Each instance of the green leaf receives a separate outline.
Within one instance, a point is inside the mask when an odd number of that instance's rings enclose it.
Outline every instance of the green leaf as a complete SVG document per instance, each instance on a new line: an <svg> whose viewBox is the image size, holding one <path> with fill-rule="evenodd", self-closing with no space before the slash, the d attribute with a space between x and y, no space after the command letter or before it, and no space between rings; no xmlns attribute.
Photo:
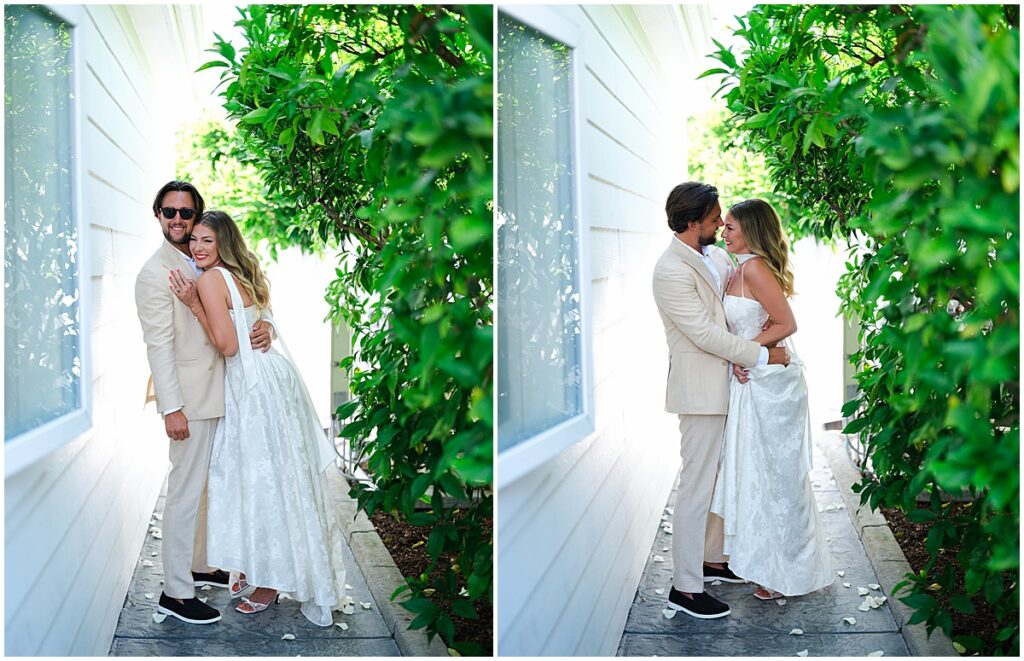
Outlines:
<svg viewBox="0 0 1024 661"><path fill-rule="evenodd" d="M268 113L270 109L266 108L257 108L244 115L241 119L242 122L254 124L261 123Z"/></svg>

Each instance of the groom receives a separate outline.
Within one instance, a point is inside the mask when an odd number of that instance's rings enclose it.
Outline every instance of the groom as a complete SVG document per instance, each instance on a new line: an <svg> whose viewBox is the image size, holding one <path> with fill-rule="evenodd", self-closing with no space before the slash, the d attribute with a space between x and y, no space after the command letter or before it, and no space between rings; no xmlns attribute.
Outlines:
<svg viewBox="0 0 1024 661"><path fill-rule="evenodd" d="M732 267L726 252L715 245L718 230L723 224L717 189L707 184L688 182L674 187L666 203L667 222L675 237L654 268L653 291L670 349L665 411L679 415L681 465L673 519L673 558L675 570L668 606L703 620L724 617L731 612L728 606L704 592L705 581L743 582L729 570L722 553L723 523L720 517L709 512L717 473L729 400L729 362L746 367L768 364L788 364L789 358L784 348L766 348L728 333L722 299Z"/></svg>
<svg viewBox="0 0 1024 661"><path fill-rule="evenodd" d="M143 330L157 409L162 414L168 439L171 468L168 477L163 524L163 558L165 585L157 610L191 624L208 624L220 620L220 612L194 597L196 586L228 587L228 573L206 565L206 492L207 470L217 423L224 414L224 361L191 311L170 292L169 272L179 268L190 277L200 274L188 248L192 229L204 211L204 200L192 183L171 180L156 193L152 209L166 239L137 275L135 293L138 315ZM269 325L261 321L250 336L253 348L266 350L270 345Z"/></svg>

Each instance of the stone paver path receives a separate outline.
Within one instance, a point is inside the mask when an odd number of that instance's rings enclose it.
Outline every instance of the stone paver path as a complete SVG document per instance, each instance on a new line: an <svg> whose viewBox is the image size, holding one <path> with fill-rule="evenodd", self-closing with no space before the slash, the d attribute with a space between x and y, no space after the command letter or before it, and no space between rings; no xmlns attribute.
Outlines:
<svg viewBox="0 0 1024 661"><path fill-rule="evenodd" d="M109 656L399 656L399 650L382 617L349 547L345 546L346 583L352 587L347 593L355 600L355 612L350 615L334 612L335 626L323 628L313 625L301 614L297 602L282 598L281 603L253 616L235 612L227 590L216 588L196 591L198 595L222 613L222 621L209 625L189 625L169 616L158 624L153 618L162 588L161 542L148 533L118 623ZM164 498L162 493L153 516L162 515ZM285 634L294 634L295 640L281 640ZM336 623L347 623L348 630L341 629ZM370 603L370 609L364 609L360 602ZM158 528L162 522L154 518L153 522Z"/></svg>
<svg viewBox="0 0 1024 661"><path fill-rule="evenodd" d="M785 605L757 600L752 594L756 586L749 584L705 585L709 593L729 604L732 614L717 620L699 620L680 612L669 620L663 615L673 572L670 535L662 528L658 532L627 620L618 651L619 656L793 656L807 649L807 656L864 656L880 650L886 656L908 656L908 648L887 603L866 612L857 609L865 600L856 589L878 582L821 450L816 446L811 476L820 512L819 517L829 541L834 568L845 572L831 586L811 594L787 599ZM856 618L856 624L850 625L842 620L846 617ZM802 636L789 634L794 629L803 630ZM666 507L671 506L675 498L673 491ZM870 590L870 595L881 596L879 590ZM664 561L654 561L654 555L662 557Z"/></svg>

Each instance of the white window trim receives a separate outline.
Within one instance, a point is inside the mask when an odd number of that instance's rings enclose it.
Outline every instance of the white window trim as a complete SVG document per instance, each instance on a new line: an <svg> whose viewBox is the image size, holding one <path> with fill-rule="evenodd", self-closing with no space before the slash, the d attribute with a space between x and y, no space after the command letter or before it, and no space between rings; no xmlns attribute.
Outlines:
<svg viewBox="0 0 1024 661"><path fill-rule="evenodd" d="M590 216L585 213L583 203L584 166L580 148L582 128L580 108L583 67L583 50L578 26L548 7L531 5L500 5L498 11L571 48L572 78L570 127L574 166L573 173L573 202L578 233L577 257L580 297L580 362L582 374L582 411L571 419L561 422L498 454L497 485L499 489L508 486L546 463L573 445L590 437L595 431L591 334L591 278L589 262L589 227L584 220Z"/></svg>
<svg viewBox="0 0 1024 661"><path fill-rule="evenodd" d="M77 273L79 296L78 313L79 319L78 354L81 369L80 380L81 407L74 411L23 433L4 444L4 462L5 478L16 474L63 446L92 430L93 385L92 380L90 288L91 284L90 250L87 242L89 228L82 215L82 193L81 104L80 83L83 60L82 45L84 14L78 5L43 5L43 7L68 25L71 38L70 60L72 68L70 86L73 96L70 106L72 141L71 163L72 167L72 220L78 230Z"/></svg>

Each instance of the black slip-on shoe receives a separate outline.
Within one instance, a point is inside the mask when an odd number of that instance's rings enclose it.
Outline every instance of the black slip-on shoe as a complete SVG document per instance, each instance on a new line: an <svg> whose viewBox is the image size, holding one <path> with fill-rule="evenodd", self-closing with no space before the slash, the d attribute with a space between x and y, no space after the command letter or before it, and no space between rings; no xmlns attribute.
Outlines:
<svg viewBox="0 0 1024 661"><path fill-rule="evenodd" d="M700 619L717 619L728 615L732 612L727 605L710 596L705 592L692 594L692 598L686 596L673 587L670 591L668 602L668 607Z"/></svg>
<svg viewBox="0 0 1024 661"><path fill-rule="evenodd" d="M724 568L720 569L706 565L703 566L703 579L706 584L717 580L728 583L746 583L747 581L733 573L727 563L722 563Z"/></svg>
<svg viewBox="0 0 1024 661"><path fill-rule="evenodd" d="M195 587L200 587L208 585L214 587L229 588L229 574L223 570L217 570L209 573L192 572L193 579Z"/></svg>
<svg viewBox="0 0 1024 661"><path fill-rule="evenodd" d="M221 620L221 614L217 610L194 597L180 602L161 593L158 606L158 612L170 615L190 624L210 624Z"/></svg>

